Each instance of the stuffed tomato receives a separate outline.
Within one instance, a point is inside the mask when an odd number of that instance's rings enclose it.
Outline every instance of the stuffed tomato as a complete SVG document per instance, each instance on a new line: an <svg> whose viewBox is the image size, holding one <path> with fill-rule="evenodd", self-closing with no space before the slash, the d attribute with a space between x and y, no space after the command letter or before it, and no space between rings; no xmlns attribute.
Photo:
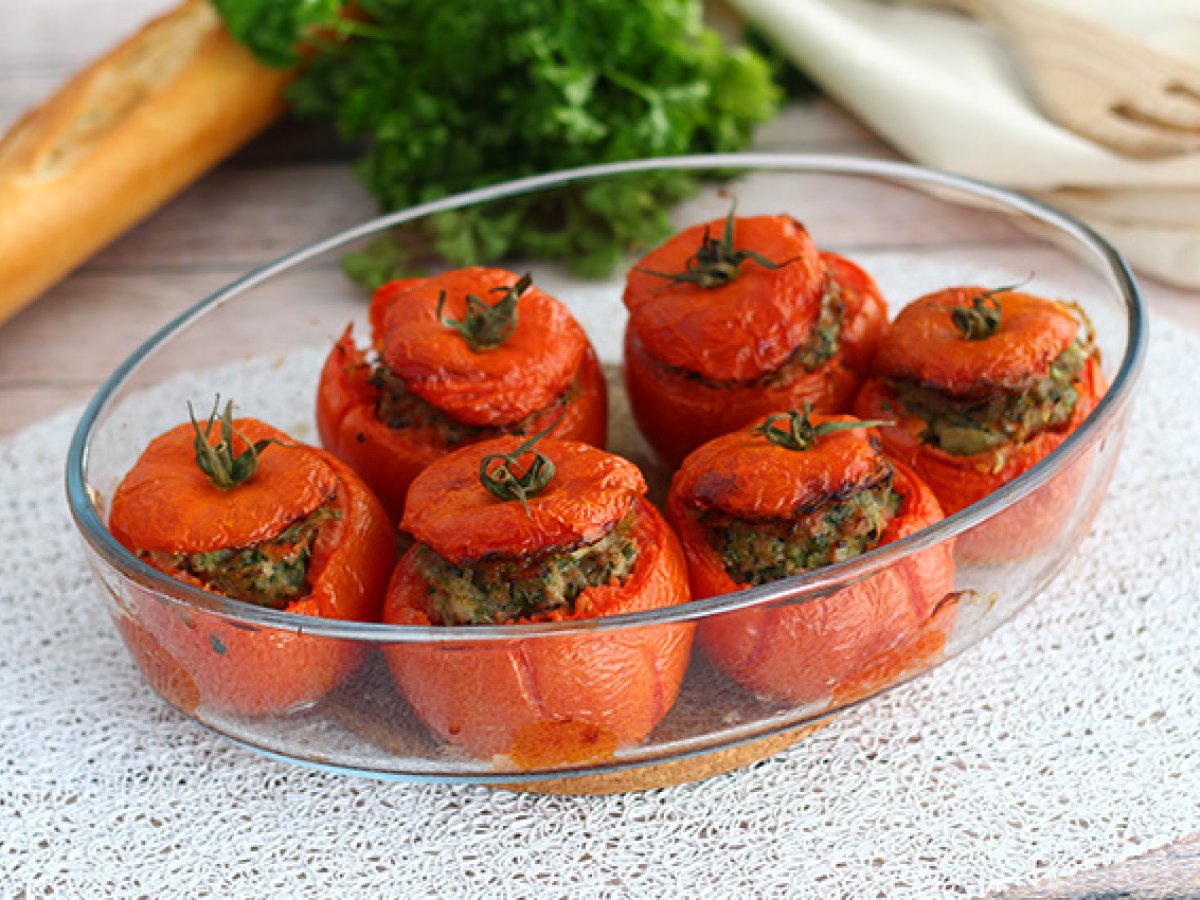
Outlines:
<svg viewBox="0 0 1200 900"><path fill-rule="evenodd" d="M356 470L383 502L394 521L401 516L409 484L422 469L458 447L505 434L523 435L536 432L557 420L556 436L603 447L607 428L607 390L599 361L584 332L565 306L524 278L500 269L478 267L452 271L432 278L394 281L378 289L371 307L372 350L361 350L348 328L327 359L318 386L316 417L322 444Z"/></svg>
<svg viewBox="0 0 1200 900"><path fill-rule="evenodd" d="M923 296L901 311L879 351L873 373L855 402L857 415L891 418L895 423L880 430L886 452L912 466L933 490L947 515L968 507L1030 469L1060 445L1089 416L1106 389L1089 324L1081 322L1076 307L1005 288L956 287ZM1072 465L1025 499L961 536L958 549L965 558L979 560L1021 556L1052 544L1067 522L1087 471L1086 459Z"/></svg>
<svg viewBox="0 0 1200 900"><path fill-rule="evenodd" d="M483 625L578 620L665 607L688 601L686 570L678 542L658 512L644 499L645 483L633 463L582 443L547 439L536 445L508 436L461 449L427 468L413 483L402 526L417 541L397 565L385 604L383 621L403 625ZM402 644L383 648L395 682L418 716L440 737L481 758L504 756L519 767L574 762L606 756L620 745L640 742L669 710L678 694L688 660L694 628L689 623L585 634L435 645Z"/></svg>
<svg viewBox="0 0 1200 900"><path fill-rule="evenodd" d="M295 443L286 435L255 419L233 419L230 403L218 425L215 412L204 427L194 421L154 438L119 486L113 500L108 526L119 542L147 563L182 582L242 602L302 615L377 622L396 554L394 536L383 508L352 470L323 451ZM118 618L118 627L143 673L160 693L190 713L200 707L223 713L262 715L286 712L315 702L352 673L362 660L361 647L284 630L250 629L210 613L166 601L147 591Z"/></svg>
<svg viewBox="0 0 1200 900"><path fill-rule="evenodd" d="M708 442L687 457L674 478L668 500L668 515L682 540L693 597L701 599L804 573L913 534L943 517L934 495L906 465L884 457L866 423L847 417L825 417L796 411L771 415L755 428L737 431ZM884 663L898 670L897 659L924 666L941 648L954 606L941 603L953 589L952 548L941 544L912 555L833 594L784 607L747 609L719 616L700 625L697 642L708 658L726 676L760 696L792 703L810 703L850 694Z"/></svg>
<svg viewBox="0 0 1200 900"><path fill-rule="evenodd" d="M643 258L628 276L624 299L630 315L625 337L624 377L635 419L650 444L672 466L703 442L732 430L750 418L809 404L821 413L848 412L887 324L886 304L872 278L850 260L818 250L801 224L786 216L734 218L732 211L726 220L688 228Z"/></svg>

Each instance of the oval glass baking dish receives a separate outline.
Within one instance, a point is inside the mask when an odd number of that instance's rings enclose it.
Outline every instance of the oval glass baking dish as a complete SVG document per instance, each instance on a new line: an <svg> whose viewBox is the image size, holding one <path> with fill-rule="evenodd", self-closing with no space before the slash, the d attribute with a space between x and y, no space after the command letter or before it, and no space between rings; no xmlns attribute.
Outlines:
<svg viewBox="0 0 1200 900"><path fill-rule="evenodd" d="M536 789L607 790L649 786L703 776L772 752L839 712L968 649L1036 596L1086 534L1108 486L1121 447L1146 338L1144 311L1135 283L1120 256L1088 227L1040 203L988 185L898 163L833 157L742 154L636 161L529 178L452 197L371 221L284 256L201 301L150 338L112 374L89 404L75 432L67 463L67 496L91 566L106 589L108 610L139 668L153 688L187 716L245 746L306 765L389 778L515 785ZM1088 420L1045 460L986 499L910 537L801 576L681 606L586 620L498 626L418 627L327 620L247 605L174 581L127 551L105 527L115 487L152 437L186 420L187 401L204 408L216 394L236 399L239 415L259 418L314 444L313 399L324 358L349 321L364 336L368 295L341 273L340 257L390 228L436 216L449 228L455 216L501 214L506 198L650 171L697 171L715 182L672 213L679 227L724 216L734 195L740 216L785 213L803 221L819 247L850 256L877 278L892 314L920 294L954 284L1002 285L1028 281L1027 292L1077 301L1094 323L1108 390ZM806 696L771 696L727 679L709 658L725 637L796 615L821 623L860 601L866 587L930 554L954 555L954 581L917 624L905 625ZM588 332L609 372L611 413L609 447L641 464L659 504L669 476L634 429L620 382L623 269L606 282L577 279L561 266L518 260L504 263L567 303ZM329 675L282 710L265 714L231 710L221 697L261 691L301 670ZM697 629L710 637L693 647L678 696L652 657L655 646L686 644ZM628 741L588 712L609 703L645 723L643 740ZM1007 539L1051 506L1062 525L1030 547ZM651 657L644 668L613 661L622 653ZM964 230L982 239L970 244L955 239ZM407 670L407 699L396 687Z"/></svg>

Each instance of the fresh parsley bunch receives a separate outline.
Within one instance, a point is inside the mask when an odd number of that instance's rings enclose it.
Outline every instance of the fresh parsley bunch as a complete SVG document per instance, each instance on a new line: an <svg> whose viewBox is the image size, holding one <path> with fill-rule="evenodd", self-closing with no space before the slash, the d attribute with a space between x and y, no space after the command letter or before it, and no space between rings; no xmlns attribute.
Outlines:
<svg viewBox="0 0 1200 900"><path fill-rule="evenodd" d="M344 137L366 143L358 173L386 211L479 186L530 174L607 161L742 149L755 126L773 115L780 97L763 59L750 49L726 49L717 35L703 26L700 0L358 0L213 0L234 35L269 64L303 67L289 92L298 116L334 122ZM437 217L425 229L433 248L455 266L482 263L515 254L563 258L580 274L606 273L628 249L659 240L668 230L667 209L695 190L696 176L674 172L645 174L590 183ZM393 245L378 245L348 265L363 281L385 280L405 258Z"/></svg>

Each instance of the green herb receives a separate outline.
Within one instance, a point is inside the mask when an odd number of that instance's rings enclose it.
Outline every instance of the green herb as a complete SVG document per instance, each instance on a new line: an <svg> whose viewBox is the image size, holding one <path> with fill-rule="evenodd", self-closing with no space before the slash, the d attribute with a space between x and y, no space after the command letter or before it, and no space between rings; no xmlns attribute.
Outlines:
<svg viewBox="0 0 1200 900"><path fill-rule="evenodd" d="M341 266L347 276L373 293L377 289L390 281L405 277L423 276L425 272L419 263L417 251L409 244L396 240L390 233L375 236L363 248L345 253L341 260Z"/></svg>
<svg viewBox="0 0 1200 900"><path fill-rule="evenodd" d="M736 280L740 273L742 264L747 260L752 260L765 268L772 270L783 268L800 258L796 256L776 263L749 249L734 250L736 201L728 211L721 238L713 238L706 224L699 246L694 254L687 259L684 272L671 273L657 271L642 267L635 267L637 271L675 283L690 283L706 289L718 288L729 284Z"/></svg>
<svg viewBox="0 0 1200 900"><path fill-rule="evenodd" d="M193 443L197 465L216 487L225 490L233 488L249 479L257 469L260 455L269 445L276 444L285 448L289 445L270 438L252 442L233 427L233 401L228 401L220 419L220 439L215 445L210 442L210 437L217 418L220 399L218 395L203 431L197 421L190 400L188 404L189 415L195 434ZM235 436L241 438L247 448L242 453L235 455L233 449Z"/></svg>
<svg viewBox="0 0 1200 900"><path fill-rule="evenodd" d="M804 409L769 415L762 423L749 431L752 435L764 437L768 442L789 450L798 451L808 450L817 438L837 432L892 425L891 421L878 420L826 421L814 426L810 420L812 404L806 404Z"/></svg>
<svg viewBox="0 0 1200 900"><path fill-rule="evenodd" d="M487 4L460 0L363 0L353 5L352 21L340 16L349 4L327 0L216 0L233 33L269 64L291 65L296 44L306 45L306 67L288 93L294 109L301 117L334 122L344 137L367 142L358 172L385 210L402 208L464 190L525 175L608 161L741 149L749 142L753 128L773 115L780 96L761 57L746 48L727 50L716 35L703 27L700 0L509 0ZM650 172L598 181L435 217L421 227L430 248L454 266L482 263L513 255L566 258L581 275L605 274L628 250L650 245L669 232L668 206L694 192L698 177L682 172ZM394 252L380 244L358 253L350 269L371 281L390 264L370 261L372 253L394 262Z"/></svg>
<svg viewBox="0 0 1200 900"><path fill-rule="evenodd" d="M903 500L892 488L891 475L884 481L862 490L844 501L830 503L794 521L751 522L737 519L707 522L709 541L720 557L728 574L738 584L758 585L855 557L877 545L892 518L898 513Z"/></svg>
<svg viewBox="0 0 1200 900"><path fill-rule="evenodd" d="M318 27L327 27L336 20L343 4L338 0L211 0L235 39L250 46L256 55L266 64L280 68L295 66L300 60L297 50L302 38L310 39Z"/></svg>
<svg viewBox="0 0 1200 900"><path fill-rule="evenodd" d="M499 624L561 609L587 614L590 610L580 607L579 598L590 587L624 583L636 567L638 548L633 535L637 514L631 512L598 541L577 548L530 559L496 559L461 568L422 544L417 557L422 575L427 583L429 612L434 621L444 625Z"/></svg>

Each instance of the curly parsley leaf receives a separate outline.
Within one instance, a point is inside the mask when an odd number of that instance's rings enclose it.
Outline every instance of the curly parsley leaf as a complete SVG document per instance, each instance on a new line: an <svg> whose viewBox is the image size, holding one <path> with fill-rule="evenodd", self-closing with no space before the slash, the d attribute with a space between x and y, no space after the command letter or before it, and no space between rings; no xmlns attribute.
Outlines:
<svg viewBox="0 0 1200 900"><path fill-rule="evenodd" d="M266 64L281 68L296 66L300 60L297 48L318 29L334 27L338 21L343 3L339 0L211 0L235 40L245 44Z"/></svg>
<svg viewBox="0 0 1200 900"><path fill-rule="evenodd" d="M536 173L620 160L739 149L748 144L755 126L773 116L780 98L765 61L749 48L726 49L717 35L703 27L699 0L508 0L489 4L465 0L360 0L351 17L330 25L328 13L338 0L302 0L291 19L279 12L285 0L219 0L218 6L233 30L267 61L282 59L281 47L288 38L309 42L309 61L288 95L300 117L333 122L344 136L368 147L357 172L385 210L399 209L476 187ZM433 248L455 266L486 262L517 254L564 258L581 274L606 273L627 250L653 243L667 233L666 208L694 191L698 180L689 174L648 172L634 177L594 182L436 217L422 227ZM355 264L374 275L387 266L390 252L379 243Z"/></svg>
<svg viewBox="0 0 1200 900"><path fill-rule="evenodd" d="M420 276L425 274L420 262L419 255L410 244L395 239L388 233L377 235L361 248L344 254L340 262L344 273L352 280L373 292L387 282L401 278Z"/></svg>

